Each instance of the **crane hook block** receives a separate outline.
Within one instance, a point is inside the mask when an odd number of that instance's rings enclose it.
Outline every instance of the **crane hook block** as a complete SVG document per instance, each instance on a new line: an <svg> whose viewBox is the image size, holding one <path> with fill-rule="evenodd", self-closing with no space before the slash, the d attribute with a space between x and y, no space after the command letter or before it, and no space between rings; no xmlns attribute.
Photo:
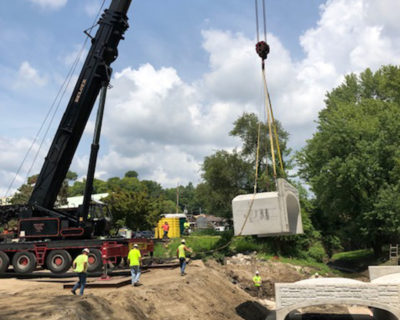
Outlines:
<svg viewBox="0 0 400 320"><path fill-rule="evenodd" d="M262 60L264 60L266 59L269 52L270 52L270 48L268 44L264 41L261 41L256 44L256 51L258 55L259 55Z"/></svg>

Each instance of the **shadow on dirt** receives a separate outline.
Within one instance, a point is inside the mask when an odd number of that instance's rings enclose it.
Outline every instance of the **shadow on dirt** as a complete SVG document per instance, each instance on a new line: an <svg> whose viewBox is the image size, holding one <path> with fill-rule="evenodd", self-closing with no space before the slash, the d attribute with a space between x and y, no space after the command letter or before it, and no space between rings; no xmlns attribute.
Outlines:
<svg viewBox="0 0 400 320"><path fill-rule="evenodd" d="M266 308L257 302L253 301L246 301L235 308L237 314L245 320L265 320L268 315L271 311Z"/></svg>

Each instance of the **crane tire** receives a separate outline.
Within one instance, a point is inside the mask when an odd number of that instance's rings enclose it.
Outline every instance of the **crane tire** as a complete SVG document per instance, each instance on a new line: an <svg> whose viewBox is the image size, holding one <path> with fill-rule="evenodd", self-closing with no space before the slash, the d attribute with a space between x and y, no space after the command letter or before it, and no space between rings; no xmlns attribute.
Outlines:
<svg viewBox="0 0 400 320"><path fill-rule="evenodd" d="M98 249L90 249L90 251L88 255L88 266L87 271L90 272L94 272L101 271L103 265L102 260L102 255L100 250Z"/></svg>
<svg viewBox="0 0 400 320"><path fill-rule="evenodd" d="M22 251L24 252L18 252L13 256L12 263L15 272L21 274L26 274L30 273L34 271L36 267L36 257L32 252L26 251Z"/></svg>
<svg viewBox="0 0 400 320"><path fill-rule="evenodd" d="M6 272L9 266L9 262L10 262L8 255L2 251L0 251L0 274L2 274Z"/></svg>
<svg viewBox="0 0 400 320"><path fill-rule="evenodd" d="M46 265L47 267L52 273L57 274L65 273L71 267L72 259L71 255L65 250L53 250L47 255L46 260Z"/></svg>

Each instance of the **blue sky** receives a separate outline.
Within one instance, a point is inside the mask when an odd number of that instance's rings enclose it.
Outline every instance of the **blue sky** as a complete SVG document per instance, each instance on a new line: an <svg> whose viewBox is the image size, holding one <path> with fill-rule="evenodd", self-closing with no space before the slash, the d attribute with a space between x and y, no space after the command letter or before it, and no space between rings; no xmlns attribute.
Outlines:
<svg viewBox="0 0 400 320"><path fill-rule="evenodd" d="M104 179L133 169L138 171L141 178L156 180L166 186L200 181L200 165L204 157L221 148L230 150L239 146L238 141L228 136L233 121L244 111L259 113L263 102L258 58L254 52L255 36L254 1L232 0L207 1L203 0L133 0L129 13L130 27L119 47L120 56L114 64L113 88L108 96L97 176ZM346 73L363 71L367 66L377 70L382 64L398 63L400 51L399 31L400 25L396 16L400 6L397 0L328 0L267 0L267 30L271 51L267 65L268 80L275 113L290 134L290 146L298 150L312 134L325 93L340 83ZM4 193L17 168L46 114L85 37L82 31L90 26L102 0L16 0L0 2L0 109L1 116L0 137L0 196ZM85 174L92 126L91 120L72 166L82 178ZM32 174L39 170L58 121L69 97L68 92L63 102ZM29 158L16 181L16 187L22 183L30 166ZM37 141L32 149L39 148Z"/></svg>

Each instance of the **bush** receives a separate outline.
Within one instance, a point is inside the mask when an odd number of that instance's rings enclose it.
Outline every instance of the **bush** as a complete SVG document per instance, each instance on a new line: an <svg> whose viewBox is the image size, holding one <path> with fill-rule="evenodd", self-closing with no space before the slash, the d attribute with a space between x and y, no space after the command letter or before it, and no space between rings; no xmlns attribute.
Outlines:
<svg viewBox="0 0 400 320"><path fill-rule="evenodd" d="M318 262L323 262L324 258L326 257L326 253L324 248L322 244L319 241L314 244L308 249L308 256Z"/></svg>
<svg viewBox="0 0 400 320"><path fill-rule="evenodd" d="M230 246L231 250L235 253L243 253L255 251L262 251L263 248L261 244L257 243L252 237L246 236L240 236L242 237L237 237L233 240L231 245Z"/></svg>

